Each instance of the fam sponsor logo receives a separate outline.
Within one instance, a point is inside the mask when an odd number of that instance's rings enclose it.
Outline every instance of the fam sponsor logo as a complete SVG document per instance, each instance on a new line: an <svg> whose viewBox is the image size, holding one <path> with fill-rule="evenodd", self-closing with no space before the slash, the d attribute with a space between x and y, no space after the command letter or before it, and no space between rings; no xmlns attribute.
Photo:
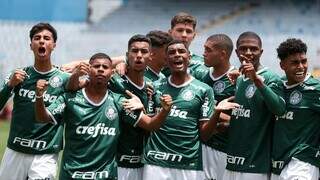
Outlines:
<svg viewBox="0 0 320 180"><path fill-rule="evenodd" d="M272 160L272 167L276 169L282 169L284 166L284 161L276 161Z"/></svg>
<svg viewBox="0 0 320 180"><path fill-rule="evenodd" d="M246 98L248 98L248 99L252 98L256 90L256 86L253 84L251 84L246 88L245 93Z"/></svg>
<svg viewBox="0 0 320 180"><path fill-rule="evenodd" d="M36 92L33 90L26 89L20 88L22 89L19 89L18 95L22 97L28 98L29 99L33 102L35 102L36 97L35 99ZM53 102L57 99L57 96L52 95L48 94L47 93L46 91L43 95L43 100L46 102L52 103Z"/></svg>
<svg viewBox="0 0 320 180"><path fill-rule="evenodd" d="M121 156L119 161L122 162L126 162L124 161L131 163L140 163L142 158L141 156L124 155Z"/></svg>
<svg viewBox="0 0 320 180"><path fill-rule="evenodd" d="M187 119L187 115L188 113L187 111L183 111L179 109L177 109L177 106L172 106L172 107L169 114L170 117L178 117L183 119Z"/></svg>
<svg viewBox="0 0 320 180"><path fill-rule="evenodd" d="M293 120L294 116L294 112L290 111L286 112L284 115L280 116L276 116L276 120L282 119L287 120Z"/></svg>
<svg viewBox="0 0 320 180"><path fill-rule="evenodd" d="M301 102L302 98L302 93L299 91L293 91L290 95L289 100L290 104L295 105Z"/></svg>
<svg viewBox="0 0 320 180"><path fill-rule="evenodd" d="M41 150L41 149L45 149L47 144L45 141L31 139L27 139L19 137L15 137L13 141L14 144L19 144L20 146L27 147L34 149Z"/></svg>
<svg viewBox="0 0 320 180"><path fill-rule="evenodd" d="M103 123L99 123L95 126L78 126L76 129L76 134L82 135L84 134L88 134L92 136L90 137L94 137L93 138L98 136L99 135L106 135L115 136L116 134L116 128L112 127L108 127Z"/></svg>
<svg viewBox="0 0 320 180"><path fill-rule="evenodd" d="M156 151L150 150L149 152L148 150L147 157L149 157L149 156L159 160L162 160L176 162L174 161L179 162L181 162L182 158L182 155L169 153Z"/></svg>
<svg viewBox="0 0 320 180"><path fill-rule="evenodd" d="M57 88L62 86L63 82L62 78L58 76L54 76L50 78L49 81L50 86L54 87L52 88Z"/></svg>
<svg viewBox="0 0 320 180"><path fill-rule="evenodd" d="M227 162L231 164L242 165L244 164L245 158L246 157L235 156L227 155Z"/></svg>
<svg viewBox="0 0 320 180"><path fill-rule="evenodd" d="M250 118L250 115L251 111L252 110L243 108L243 105L242 105L238 108L233 109L231 115L236 117L237 120L239 116L240 117Z"/></svg>
<svg viewBox="0 0 320 180"><path fill-rule="evenodd" d="M225 83L222 81L218 81L213 84L213 89L215 94L221 94L225 89Z"/></svg>
<svg viewBox="0 0 320 180"><path fill-rule="evenodd" d="M97 172L91 171L83 172L79 171L76 171L72 174L72 178L75 179L104 179L109 177L109 175L108 171L103 171Z"/></svg>
<svg viewBox="0 0 320 180"><path fill-rule="evenodd" d="M106 108L105 112L105 116L110 120L116 120L114 119L118 118L118 114L116 110L112 107L111 108L110 106Z"/></svg>
<svg viewBox="0 0 320 180"><path fill-rule="evenodd" d="M316 158L320 158L320 150L318 150L315 156Z"/></svg>

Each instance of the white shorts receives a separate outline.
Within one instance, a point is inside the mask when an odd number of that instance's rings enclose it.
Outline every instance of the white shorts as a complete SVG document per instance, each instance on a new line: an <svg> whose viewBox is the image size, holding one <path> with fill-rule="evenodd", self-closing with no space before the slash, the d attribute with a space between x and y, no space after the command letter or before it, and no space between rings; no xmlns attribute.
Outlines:
<svg viewBox="0 0 320 180"><path fill-rule="evenodd" d="M1 164L0 169L0 180L23 180L28 179L32 180L37 179L54 180L56 176L58 165L57 167L58 158L58 154L53 154L35 155L22 153L6 148Z"/></svg>
<svg viewBox="0 0 320 180"><path fill-rule="evenodd" d="M206 179L221 180L223 179L223 175L227 164L227 154L217 150L205 145L202 145L203 166L203 168L205 176Z"/></svg>
<svg viewBox="0 0 320 180"><path fill-rule="evenodd" d="M118 167L118 180L142 180L143 171L143 167L139 168L128 168Z"/></svg>
<svg viewBox="0 0 320 180"><path fill-rule="evenodd" d="M292 158L290 162L285 166L280 175L280 180L318 180L319 178L319 170L317 167L305 162L299 160L295 158Z"/></svg>
<svg viewBox="0 0 320 180"><path fill-rule="evenodd" d="M269 180L269 174L252 173L245 173L233 171L227 170L226 169L223 178L223 180Z"/></svg>
<svg viewBox="0 0 320 180"><path fill-rule="evenodd" d="M272 173L271 176L270 180L280 180L280 175L279 175Z"/></svg>
<svg viewBox="0 0 320 180"><path fill-rule="evenodd" d="M152 165L147 165L147 163L144 167L143 174L143 180L204 180L204 176L203 171L189 170L178 169L172 168L166 168L158 166Z"/></svg>

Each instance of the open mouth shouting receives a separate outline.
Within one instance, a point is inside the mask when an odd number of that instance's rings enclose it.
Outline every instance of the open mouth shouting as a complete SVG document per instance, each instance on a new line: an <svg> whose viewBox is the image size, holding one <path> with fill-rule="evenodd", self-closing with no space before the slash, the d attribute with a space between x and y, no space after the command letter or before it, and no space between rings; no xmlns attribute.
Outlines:
<svg viewBox="0 0 320 180"><path fill-rule="evenodd" d="M38 54L41 56L45 56L46 54L46 48L44 47L39 47L38 50Z"/></svg>

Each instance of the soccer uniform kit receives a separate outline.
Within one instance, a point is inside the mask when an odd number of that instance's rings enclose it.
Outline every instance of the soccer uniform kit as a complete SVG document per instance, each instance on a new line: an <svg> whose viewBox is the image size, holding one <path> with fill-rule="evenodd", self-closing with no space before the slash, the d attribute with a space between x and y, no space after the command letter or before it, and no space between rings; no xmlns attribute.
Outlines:
<svg viewBox="0 0 320 180"><path fill-rule="evenodd" d="M172 83L169 76L169 78L160 80L154 84L155 88L159 93L171 95L173 102L171 109L167 118L159 130L150 133L150 135L146 143L143 156L143 162L146 164L144 170L143 179L151 179L155 180L162 179L167 179L167 177L175 177L175 179L203 179L202 164L202 156L199 127L199 122L209 120L213 112L214 99L212 89L207 85L197 80L192 77L188 82L178 86ZM156 107L160 106L159 101L155 101ZM157 173L155 176L155 168Z"/></svg>
<svg viewBox="0 0 320 180"><path fill-rule="evenodd" d="M91 101L86 95L85 88L72 93L66 93L58 98L59 99L47 108L47 109L54 122L59 124L63 121L65 125L65 146L62 158L59 179L117 179L117 165L116 158L117 148L120 132L120 122L125 121L134 126L137 124L141 114L141 111L125 111L122 106L122 101L124 97L118 94L108 91L102 101L98 104Z"/></svg>
<svg viewBox="0 0 320 180"><path fill-rule="evenodd" d="M227 155L226 155L228 139L228 129L224 132L220 132L214 135L207 141L203 143L202 151L203 153L203 167L205 175L207 179L211 179L222 180L227 161ZM204 75L201 81L209 85L213 90L216 103L217 105L221 101L234 95L235 91L235 85L231 84L227 76L227 73L235 69L234 67L230 67L230 69L224 74L219 77L214 78L212 74L214 70L211 67L208 73Z"/></svg>
<svg viewBox="0 0 320 180"><path fill-rule="evenodd" d="M229 139L227 149L227 167L224 176L224 180L237 180L241 178L248 179L268 179L268 174L271 170L271 141L273 129L272 125L274 114L281 115L285 112L285 102L282 97L283 95L283 85L278 75L277 75L266 68L263 68L257 71L258 76L262 79L265 85L261 88L257 88L251 80L241 75L237 80L235 96L235 102L239 104L240 107L232 110L229 131Z"/></svg>
<svg viewBox="0 0 320 180"><path fill-rule="evenodd" d="M142 179L143 164L141 162L143 150L143 142L146 135L146 131L139 127L134 127L126 121L120 121L121 131L118 144L117 157L118 165L119 169L118 174L118 179L121 180L131 179L132 180L137 180ZM140 87L133 82L126 76L120 76L116 73L112 78L109 85L110 89L115 92L120 93L124 93L125 90L129 90L139 98L143 104L146 110L147 115L151 116L154 115L153 104L152 99L149 99L146 88L148 79L145 78L144 85ZM128 116L124 118L129 118Z"/></svg>
<svg viewBox="0 0 320 180"><path fill-rule="evenodd" d="M36 97L36 84L39 79L43 79L49 82L48 88L43 97L46 106L47 106L54 102L60 94L64 92L66 82L70 75L61 71L57 68L53 68L47 72L39 72L32 66L22 68L26 73L27 75L25 80L12 89L7 84L10 78L9 76L0 92L0 107L3 107L12 94L14 95L13 101L14 102L9 137L7 143L7 148L1 164L0 179L25 179L26 177L38 179L49 178L53 179L55 175L57 167L57 154L62 148L62 136L63 126L59 125L54 125L50 123L40 123L36 122L35 117L34 104ZM41 155L45 156L42 165L40 161L34 164L33 159L41 159ZM46 169L44 166L51 167Z"/></svg>
<svg viewBox="0 0 320 180"><path fill-rule="evenodd" d="M280 175L280 179L299 178L313 179L318 180L319 176L318 168L320 167L320 147L319 149L320 139L320 82L309 75L308 74L303 82L289 86L285 85L285 99L287 103L286 112L283 116L277 116L275 122L273 143L272 160L272 173L276 175ZM298 166L294 164L301 164Z"/></svg>

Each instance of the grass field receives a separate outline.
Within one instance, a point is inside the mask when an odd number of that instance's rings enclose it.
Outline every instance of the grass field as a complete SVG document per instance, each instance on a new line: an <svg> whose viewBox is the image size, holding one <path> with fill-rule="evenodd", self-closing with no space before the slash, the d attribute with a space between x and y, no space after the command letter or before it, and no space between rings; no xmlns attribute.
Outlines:
<svg viewBox="0 0 320 180"><path fill-rule="evenodd" d="M10 121L4 121L0 120L0 160L2 160L2 158L4 151L5 150L8 136L9 133Z"/></svg>

